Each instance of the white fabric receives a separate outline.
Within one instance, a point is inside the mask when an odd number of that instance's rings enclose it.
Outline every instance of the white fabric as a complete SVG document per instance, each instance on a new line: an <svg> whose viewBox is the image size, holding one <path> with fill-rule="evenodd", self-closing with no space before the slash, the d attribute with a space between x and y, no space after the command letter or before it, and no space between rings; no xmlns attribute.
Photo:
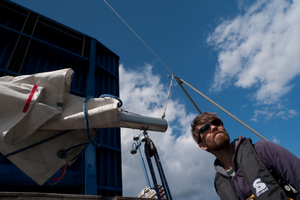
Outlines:
<svg viewBox="0 0 300 200"><path fill-rule="evenodd" d="M0 77L0 100L1 104L0 109L0 152L5 155L56 135L66 130L75 130L47 142L32 148L8 157L11 161L25 173L40 185L44 183L63 166L79 154L85 147L76 148L68 152L68 156L64 159L58 158L57 153L61 148L65 150L72 146L88 142L89 140L86 133L83 109L84 98L69 94L73 73L73 69L65 69L56 71L23 76L13 77L8 76L4 77ZM104 97L106 98L93 98L88 101L86 105L88 116L91 137L95 137L95 131L91 128L96 128L119 127L120 109L117 107L118 101L113 98ZM26 102L29 102L28 107L26 110ZM37 85L35 92L34 85ZM32 98L30 100L30 94L32 94Z"/></svg>
<svg viewBox="0 0 300 200"><path fill-rule="evenodd" d="M64 112L60 115L58 115L41 126L40 129L49 130L62 130L81 129L85 129L84 115L82 106L85 99L80 97L69 94L64 94ZM91 128L118 127L119 127L119 121L120 111L116 108L118 101L112 98L106 98L93 98L88 101L86 105L86 109L88 114L89 126Z"/></svg>

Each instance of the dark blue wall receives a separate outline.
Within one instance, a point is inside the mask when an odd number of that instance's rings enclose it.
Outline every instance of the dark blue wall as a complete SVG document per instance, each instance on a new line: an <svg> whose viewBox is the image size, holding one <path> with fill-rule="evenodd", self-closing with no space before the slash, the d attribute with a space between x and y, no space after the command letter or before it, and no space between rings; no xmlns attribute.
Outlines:
<svg viewBox="0 0 300 200"><path fill-rule="evenodd" d="M71 68L75 71L71 88L71 93L82 97L89 96L93 96L98 97L102 94L111 94L119 97L119 57L95 39L71 29L65 26L9 1L1 0L0 3L0 76L30 74L55 70L66 68ZM42 186L38 185L28 177L8 160L4 159L0 160L0 191L17 191L80 194L85 194L109 196L122 196L121 149L120 128L101 129L102 146L98 148L91 146L88 147L84 155L79 158L73 165L67 168L66 176L56 185L50 185L46 183ZM54 176L59 177L60 171Z"/></svg>

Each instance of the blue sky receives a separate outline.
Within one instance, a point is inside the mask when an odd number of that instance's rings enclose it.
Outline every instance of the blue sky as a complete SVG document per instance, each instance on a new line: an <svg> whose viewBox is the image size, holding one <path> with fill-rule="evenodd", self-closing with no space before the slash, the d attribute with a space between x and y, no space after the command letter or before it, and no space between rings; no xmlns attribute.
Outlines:
<svg viewBox="0 0 300 200"><path fill-rule="evenodd" d="M298 2L279 0L261 0L257 1L241 0L222 1L218 0L205 1L193 0L186 1L172 0L157 1L151 0L106 0L167 66L176 76L183 79L268 139L286 148L300 158L298 126L300 108L299 104L300 64L300 29L298 25L300 17L300 6ZM161 117L166 99L170 81L167 75L171 74L102 0L79 1L55 0L12 0L17 3L96 39L120 56L120 78L121 98L124 102L123 109L149 116ZM172 88L166 116L169 126L167 133L149 133L158 148L174 199L218 199L213 188L214 171L212 167L214 158L209 153L201 151L191 138L189 128L191 122L198 113L178 85L175 82ZM136 196L146 185L138 156L130 155L132 136L141 132L122 129L123 189L124 196ZM202 111L216 112L223 119L225 127L232 140L240 135L252 138L253 142L261 139L199 95L184 85L187 90Z"/></svg>

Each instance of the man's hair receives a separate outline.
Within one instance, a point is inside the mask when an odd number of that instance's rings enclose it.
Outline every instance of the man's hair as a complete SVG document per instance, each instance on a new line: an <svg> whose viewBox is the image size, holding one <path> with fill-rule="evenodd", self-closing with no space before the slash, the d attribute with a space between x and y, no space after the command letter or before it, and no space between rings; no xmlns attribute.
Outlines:
<svg viewBox="0 0 300 200"><path fill-rule="evenodd" d="M194 141L198 144L202 143L202 140L200 136L199 135L199 127L215 119L219 119L219 118L215 113L211 113L205 112L201 114L194 119L191 125L191 130Z"/></svg>

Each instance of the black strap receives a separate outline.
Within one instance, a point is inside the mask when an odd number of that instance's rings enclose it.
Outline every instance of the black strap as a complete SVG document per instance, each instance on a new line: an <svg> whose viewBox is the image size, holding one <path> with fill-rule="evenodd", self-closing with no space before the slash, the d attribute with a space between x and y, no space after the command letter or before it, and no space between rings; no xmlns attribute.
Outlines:
<svg viewBox="0 0 300 200"><path fill-rule="evenodd" d="M251 139L245 139L241 144L237 152L236 160L239 167L246 181L250 187L257 200L289 200L289 199L283 190L267 169L255 151L252 145Z"/></svg>

